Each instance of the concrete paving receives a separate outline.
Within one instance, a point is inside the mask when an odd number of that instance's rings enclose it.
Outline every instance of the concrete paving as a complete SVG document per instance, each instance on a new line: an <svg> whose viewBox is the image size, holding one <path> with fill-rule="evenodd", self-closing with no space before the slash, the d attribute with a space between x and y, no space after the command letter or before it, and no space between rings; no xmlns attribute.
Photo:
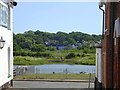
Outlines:
<svg viewBox="0 0 120 90"><path fill-rule="evenodd" d="M61 88L63 90L62 88L67 88L65 89L69 88L71 90L71 89L74 90L73 88L78 88L77 90L81 90L79 88L88 88L89 87L89 83L87 82L50 82L36 81L14 81L13 84L14 85L13 88L50 88L48 89L53 88ZM94 88L94 83L90 83L90 88Z"/></svg>

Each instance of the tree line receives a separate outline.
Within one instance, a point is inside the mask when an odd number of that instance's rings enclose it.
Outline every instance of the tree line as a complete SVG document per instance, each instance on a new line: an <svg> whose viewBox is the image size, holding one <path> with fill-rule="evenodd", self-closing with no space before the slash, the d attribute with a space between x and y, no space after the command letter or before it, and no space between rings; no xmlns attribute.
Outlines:
<svg viewBox="0 0 120 90"><path fill-rule="evenodd" d="M30 30L28 31L27 31L23 33L13 34L14 46L14 53L15 51L17 55L19 53L16 51L27 50L34 52L43 52L47 50L52 51L56 50L56 46L68 46L64 49L71 49L71 45L73 45L77 46L77 49L82 49L89 47L90 42L91 44L101 40L101 35L96 35L94 34L90 35L85 33L79 32L72 32L68 33L62 32L58 31L60 32L54 33L44 32L39 30L35 31Z"/></svg>

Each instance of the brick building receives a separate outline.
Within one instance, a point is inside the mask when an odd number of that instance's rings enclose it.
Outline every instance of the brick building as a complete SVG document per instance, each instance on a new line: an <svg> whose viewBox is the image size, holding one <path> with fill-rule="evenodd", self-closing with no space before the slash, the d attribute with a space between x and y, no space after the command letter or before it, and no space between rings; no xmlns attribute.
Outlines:
<svg viewBox="0 0 120 90"><path fill-rule="evenodd" d="M101 72L102 76L102 80L101 85L103 88L120 88L120 5L120 1L118 0L119 2L109 2L101 3L105 5L105 26L103 30L102 48L102 74Z"/></svg>

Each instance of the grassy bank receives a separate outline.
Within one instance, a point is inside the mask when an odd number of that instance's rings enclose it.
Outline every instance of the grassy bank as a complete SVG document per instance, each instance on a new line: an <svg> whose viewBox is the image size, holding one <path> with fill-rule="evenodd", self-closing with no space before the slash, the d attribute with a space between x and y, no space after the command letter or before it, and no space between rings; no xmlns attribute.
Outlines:
<svg viewBox="0 0 120 90"><path fill-rule="evenodd" d="M69 79L73 80L71 79L78 80L89 80L90 77L92 81L93 80L95 76L95 74L91 74L91 77L90 74L84 73L82 74L30 74L20 75L13 78L16 79Z"/></svg>
<svg viewBox="0 0 120 90"><path fill-rule="evenodd" d="M82 51L78 50L57 50L55 51L46 51L46 53L47 53L51 56L46 57L42 57L41 55L41 57L27 56L14 56L14 65L35 65L50 64L75 64L90 65L95 65L95 53L83 53Z"/></svg>
<svg viewBox="0 0 120 90"><path fill-rule="evenodd" d="M90 65L95 65L95 55L93 54L86 54L88 55L84 57L80 57L69 59L61 59L63 60L59 59L49 58L40 57L36 57L22 56L14 56L14 65L35 65L50 64L75 64Z"/></svg>

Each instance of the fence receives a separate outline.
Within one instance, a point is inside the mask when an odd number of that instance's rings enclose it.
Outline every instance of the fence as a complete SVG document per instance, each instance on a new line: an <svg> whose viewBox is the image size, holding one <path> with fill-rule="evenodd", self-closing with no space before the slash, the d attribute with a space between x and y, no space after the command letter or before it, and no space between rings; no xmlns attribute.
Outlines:
<svg viewBox="0 0 120 90"><path fill-rule="evenodd" d="M14 75L15 77L13 78L18 79L61 79L65 80L63 79L75 80L79 80L90 81L94 81L95 73L87 73L83 72L77 73L71 73L67 68L62 71L64 72L55 73L57 72L45 73L41 73L41 70L39 68L33 67L22 67L18 66L20 67L16 67L14 71Z"/></svg>

